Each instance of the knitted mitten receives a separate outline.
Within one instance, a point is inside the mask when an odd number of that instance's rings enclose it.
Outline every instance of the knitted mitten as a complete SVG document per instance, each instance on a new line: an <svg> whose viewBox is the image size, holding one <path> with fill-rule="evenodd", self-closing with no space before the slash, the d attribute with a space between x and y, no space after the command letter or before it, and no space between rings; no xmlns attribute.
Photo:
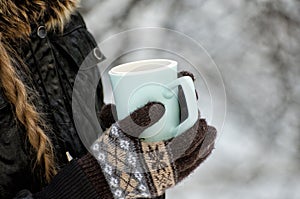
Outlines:
<svg viewBox="0 0 300 199"><path fill-rule="evenodd" d="M143 140L138 138L143 131L161 118L165 110L163 105L159 103L148 103L147 105L137 110L126 118L111 125L109 129L99 137L99 138L91 147L94 156L98 161L101 167L103 173L115 198L137 198L141 197L148 198L155 197L163 194L167 188L174 186L180 181L187 176L205 160L211 152L214 147L214 143L216 136L216 129L207 125L204 119L199 119L190 129L178 136L167 141L153 142L143 142ZM113 122L113 117L111 113L112 106L108 105L103 108L99 119L111 119ZM101 126L109 126L109 120ZM184 107L181 113L186 115Z"/></svg>

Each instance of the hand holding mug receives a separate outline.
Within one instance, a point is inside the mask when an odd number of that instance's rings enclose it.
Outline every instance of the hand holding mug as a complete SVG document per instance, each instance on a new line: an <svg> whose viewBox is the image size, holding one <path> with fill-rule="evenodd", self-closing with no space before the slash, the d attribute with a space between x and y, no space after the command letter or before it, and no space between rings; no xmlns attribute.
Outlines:
<svg viewBox="0 0 300 199"><path fill-rule="evenodd" d="M209 155L213 149L216 136L216 132L215 128L208 126L204 119L200 119L189 129L178 136L165 141L151 142L144 142L138 138L139 133L143 132L144 128L148 128L156 122L164 113L164 108L162 104L158 103L150 103L137 110L124 119L113 124L91 147L94 156L98 161L115 198L125 198L156 197L163 194L165 190L175 185L197 168Z"/></svg>
<svg viewBox="0 0 300 199"><path fill-rule="evenodd" d="M100 114L100 118L103 127L108 127L107 131L93 144L91 148L94 156L98 161L101 167L105 177L115 198L125 198L156 197L163 194L165 190L175 185L197 168L209 155L213 149L216 136L216 132L215 128L208 126L205 120L198 117L197 121L192 127L175 137L162 141L148 142L144 142L139 137L143 131L157 123L165 113L165 106L161 103L155 102L151 102L138 109L123 119L113 123L113 116L110 108L115 106L108 105L103 108ZM179 95L180 101L185 101L183 93L179 91ZM180 112L186 114L186 107L182 106Z"/></svg>

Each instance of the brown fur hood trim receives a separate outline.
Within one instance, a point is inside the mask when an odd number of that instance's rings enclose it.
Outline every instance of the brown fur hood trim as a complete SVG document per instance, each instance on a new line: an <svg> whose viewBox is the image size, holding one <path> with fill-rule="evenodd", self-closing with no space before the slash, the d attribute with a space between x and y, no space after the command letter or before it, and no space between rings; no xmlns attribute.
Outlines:
<svg viewBox="0 0 300 199"><path fill-rule="evenodd" d="M79 0L0 0L0 39L3 40L10 39L8 40L25 39L31 34L31 24L37 24L39 20L43 20L48 30L57 28L62 29L64 23L69 19L70 15L76 8L79 3Z"/></svg>

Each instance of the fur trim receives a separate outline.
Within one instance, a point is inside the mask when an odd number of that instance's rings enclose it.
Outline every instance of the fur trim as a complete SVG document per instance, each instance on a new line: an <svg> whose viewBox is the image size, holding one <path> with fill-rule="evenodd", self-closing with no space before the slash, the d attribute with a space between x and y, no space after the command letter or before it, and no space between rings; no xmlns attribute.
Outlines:
<svg viewBox="0 0 300 199"><path fill-rule="evenodd" d="M71 13L75 10L79 3L79 0L0 0L0 39L3 40L10 39L8 40L25 39L31 34L31 25L37 24L42 19L47 29L58 29L62 30L65 23L70 17Z"/></svg>

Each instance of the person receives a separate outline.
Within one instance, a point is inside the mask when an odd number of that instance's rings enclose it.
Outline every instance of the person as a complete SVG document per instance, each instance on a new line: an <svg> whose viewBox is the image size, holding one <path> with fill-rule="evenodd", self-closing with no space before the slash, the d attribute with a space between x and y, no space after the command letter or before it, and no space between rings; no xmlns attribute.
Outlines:
<svg viewBox="0 0 300 199"><path fill-rule="evenodd" d="M0 2L0 172L0 199L23 198L123 198L122 194L127 194L126 197L138 198L165 198L164 193L166 189L175 185L187 176L205 160L214 147L216 131L213 127L207 125L204 119L200 119L194 126L173 142L145 143L136 137L146 128L159 120L164 111L163 104L152 102L137 110L125 119L121 121L114 121L112 114L113 105L104 105L103 100L102 83L98 84L96 96L97 100L96 108L99 114L99 120L105 132L93 145L93 154L89 153L80 140L75 127L72 114L72 90L76 75L83 60L90 52L94 52L94 65L100 63L104 58L93 37L88 31L83 19L77 10L78 4L77 0L37 0L29 1L8 0ZM164 160L164 166L144 171L143 175L128 175L125 170L113 170L119 173L117 180L108 175L112 173L101 163L101 152L113 152L100 150L99 146L108 145L120 152L123 152L114 146L112 142L106 142L109 137L116 135L116 131L138 151L138 145L146 149L139 151L142 155L138 161L148 165L153 162L146 148L156 147L152 152L159 152L158 161ZM178 149L189 142L190 146L181 158L171 159ZM117 154L113 154L116 161L124 161ZM164 181L161 176L171 178ZM139 192L136 183L145 183L139 185ZM116 184L123 178L123 183ZM154 117L150 116L154 109ZM138 180L145 176L145 180ZM119 188L123 188L121 193Z"/></svg>

